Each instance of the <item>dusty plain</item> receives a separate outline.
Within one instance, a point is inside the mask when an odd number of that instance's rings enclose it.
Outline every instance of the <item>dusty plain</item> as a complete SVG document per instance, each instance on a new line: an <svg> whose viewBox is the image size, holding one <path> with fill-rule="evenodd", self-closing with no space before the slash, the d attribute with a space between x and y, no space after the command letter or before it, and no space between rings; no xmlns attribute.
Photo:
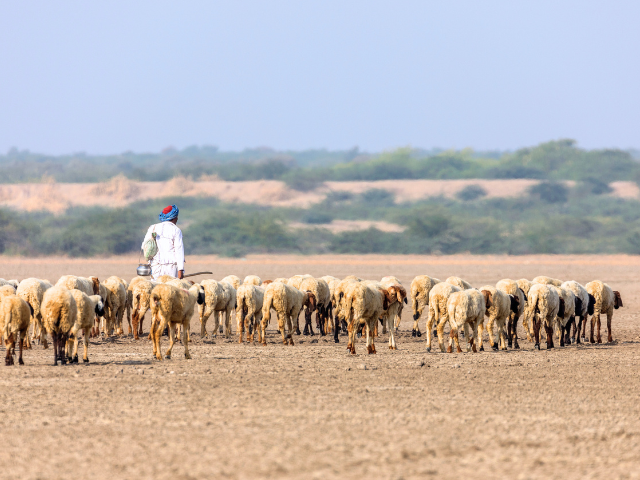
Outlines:
<svg viewBox="0 0 640 480"><path fill-rule="evenodd" d="M304 273L342 277L351 274L373 279L396 274L407 287L415 275L428 274L442 279L457 274L478 287L506 278L531 278L541 274L583 282L600 278L622 293L624 308L616 311L613 321L614 344L581 345L538 351L524 338L520 351L453 354L425 353L425 338L411 338L411 309L405 307L398 352L386 349L386 334L376 340L378 355L367 355L360 339L357 356L347 355L345 336L336 344L329 337L296 337L295 347L282 346L272 321L266 347L237 343L237 338L200 339L198 319L192 321L191 360L184 360L182 345L175 345L173 360L154 361L150 342L126 337L91 340L88 365L51 366L53 353L38 346L25 353L26 366L0 367L0 479L124 478L185 479L208 478L405 478L640 478L640 272L640 258L627 256L462 256L440 257L372 256L251 256L246 259L188 258L188 272L211 270L218 279L228 274L258 274L264 279ZM59 258L27 259L0 257L0 278L19 279L34 276L55 281L63 274L133 277L137 263L134 257L83 260Z"/></svg>

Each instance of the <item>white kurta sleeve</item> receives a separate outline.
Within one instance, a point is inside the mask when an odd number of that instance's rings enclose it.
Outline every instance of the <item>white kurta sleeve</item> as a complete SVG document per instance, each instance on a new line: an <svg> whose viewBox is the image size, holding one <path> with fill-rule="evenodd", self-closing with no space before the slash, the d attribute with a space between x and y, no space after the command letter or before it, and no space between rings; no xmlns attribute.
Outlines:
<svg viewBox="0 0 640 480"><path fill-rule="evenodd" d="M174 238L174 245L175 257L178 271L184 270L184 250L182 234L181 230L177 229L176 235Z"/></svg>

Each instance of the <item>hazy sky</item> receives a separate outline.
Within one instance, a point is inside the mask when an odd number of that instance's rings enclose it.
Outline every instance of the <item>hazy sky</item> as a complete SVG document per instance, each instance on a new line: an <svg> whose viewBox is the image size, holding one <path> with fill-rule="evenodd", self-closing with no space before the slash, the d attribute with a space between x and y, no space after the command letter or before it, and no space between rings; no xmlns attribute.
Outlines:
<svg viewBox="0 0 640 480"><path fill-rule="evenodd" d="M269 146L280 149L330 148L339 149L354 147L374 151L402 146L491 149L511 149L561 137L575 138L582 147L640 147L640 1L409 0L182 1L53 1L5 0L0 3L0 153L13 146L43 153L157 151L170 145L180 148L195 144L212 144L224 149Z"/></svg>

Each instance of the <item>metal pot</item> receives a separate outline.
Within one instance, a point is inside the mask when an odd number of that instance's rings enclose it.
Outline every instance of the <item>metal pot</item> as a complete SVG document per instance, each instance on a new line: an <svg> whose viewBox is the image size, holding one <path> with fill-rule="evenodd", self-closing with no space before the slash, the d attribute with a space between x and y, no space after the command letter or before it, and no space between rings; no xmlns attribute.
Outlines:
<svg viewBox="0 0 640 480"><path fill-rule="evenodd" d="M137 268L137 275L140 276L149 276L152 274L152 270L150 265L146 264L140 264Z"/></svg>

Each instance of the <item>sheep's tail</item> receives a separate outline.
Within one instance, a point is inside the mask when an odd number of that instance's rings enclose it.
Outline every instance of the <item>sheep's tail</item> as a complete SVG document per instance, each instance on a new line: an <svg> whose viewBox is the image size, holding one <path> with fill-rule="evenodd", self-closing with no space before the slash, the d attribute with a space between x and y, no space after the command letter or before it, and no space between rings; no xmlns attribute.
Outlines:
<svg viewBox="0 0 640 480"><path fill-rule="evenodd" d="M248 309L248 306L247 301L242 291L236 298L236 315L240 315L241 320L243 325L245 319L246 313L245 309L249 310Z"/></svg>
<svg viewBox="0 0 640 480"><path fill-rule="evenodd" d="M345 295L344 300L344 308L343 315L345 320L347 324L350 324L352 320L352 314L353 296L351 295Z"/></svg>
<svg viewBox="0 0 640 480"><path fill-rule="evenodd" d="M159 306L160 299L160 295L156 293L152 293L150 297L150 307L154 316L157 311Z"/></svg>
<svg viewBox="0 0 640 480"><path fill-rule="evenodd" d="M5 312L4 319L4 325L2 333L3 333L3 338L7 341L10 337L11 312L9 309Z"/></svg>
<svg viewBox="0 0 640 480"><path fill-rule="evenodd" d="M263 312L263 319L266 323L268 325L270 321L271 309L273 306L274 294L272 289L268 289L265 293L264 296L262 314Z"/></svg>

